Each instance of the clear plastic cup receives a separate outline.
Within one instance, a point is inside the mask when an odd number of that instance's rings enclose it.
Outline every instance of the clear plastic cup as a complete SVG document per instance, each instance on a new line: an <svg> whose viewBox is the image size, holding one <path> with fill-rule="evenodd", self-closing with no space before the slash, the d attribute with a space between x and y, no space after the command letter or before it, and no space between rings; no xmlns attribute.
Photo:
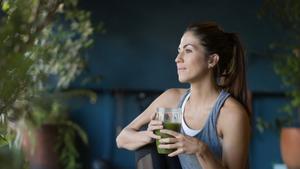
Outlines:
<svg viewBox="0 0 300 169"><path fill-rule="evenodd" d="M163 122L163 127L164 129L168 129L173 131L180 132L181 126L182 113L182 109L180 108L166 108L161 107L157 108L155 119ZM161 154L168 154L173 152L175 150L173 149L165 149L157 147L161 144L160 143L159 140L156 140L156 144L158 153ZM160 134L160 130L157 130L156 129L155 134L161 136L161 138L164 138L173 137L167 134L161 133Z"/></svg>

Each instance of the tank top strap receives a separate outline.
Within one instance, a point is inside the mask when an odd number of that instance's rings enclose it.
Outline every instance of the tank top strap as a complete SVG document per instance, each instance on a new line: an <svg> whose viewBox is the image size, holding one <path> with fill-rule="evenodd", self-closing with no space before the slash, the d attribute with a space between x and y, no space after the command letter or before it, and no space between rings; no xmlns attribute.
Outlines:
<svg viewBox="0 0 300 169"><path fill-rule="evenodd" d="M190 89L186 89L188 90L184 93L185 94L181 96L177 106L178 108L182 108L183 103L185 102L185 98L189 95L190 91Z"/></svg>
<svg viewBox="0 0 300 169"><path fill-rule="evenodd" d="M220 113L220 111L226 100L230 95L230 93L229 93L224 90L223 89L218 97L216 102L213 108L212 112L211 116L212 115L211 119L213 123L213 126L216 127L218 117Z"/></svg>

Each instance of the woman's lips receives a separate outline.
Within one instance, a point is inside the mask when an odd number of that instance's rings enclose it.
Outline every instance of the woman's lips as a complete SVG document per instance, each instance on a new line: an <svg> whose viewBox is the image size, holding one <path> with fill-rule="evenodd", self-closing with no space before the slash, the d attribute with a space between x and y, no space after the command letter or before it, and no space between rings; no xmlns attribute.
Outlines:
<svg viewBox="0 0 300 169"><path fill-rule="evenodd" d="M178 67L177 70L179 71L186 70L186 68L180 67Z"/></svg>

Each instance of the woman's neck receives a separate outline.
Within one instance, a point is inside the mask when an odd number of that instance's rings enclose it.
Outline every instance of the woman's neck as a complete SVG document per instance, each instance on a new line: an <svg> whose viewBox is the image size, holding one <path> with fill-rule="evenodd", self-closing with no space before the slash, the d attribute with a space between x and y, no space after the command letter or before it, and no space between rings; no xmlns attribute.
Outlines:
<svg viewBox="0 0 300 169"><path fill-rule="evenodd" d="M198 104L204 105L208 105L213 102L215 101L215 100L218 96L220 92L220 90L214 82L215 81L212 80L208 81L200 81L196 83L191 83L191 90L190 103L195 106Z"/></svg>

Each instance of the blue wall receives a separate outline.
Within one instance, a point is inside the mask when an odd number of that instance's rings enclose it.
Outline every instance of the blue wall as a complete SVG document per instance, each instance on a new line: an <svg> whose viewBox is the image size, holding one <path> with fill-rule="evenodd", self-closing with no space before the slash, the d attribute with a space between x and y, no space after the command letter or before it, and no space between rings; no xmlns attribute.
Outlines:
<svg viewBox="0 0 300 169"><path fill-rule="evenodd" d="M103 34L98 33L95 37L95 45L88 52L89 58L90 74L104 76L100 84L89 84L88 87L107 91L120 89L127 90L156 90L161 91L173 87L187 87L178 83L174 61L181 36L184 29L190 22L198 21L213 20L219 23L226 31L239 32L247 50L248 61L247 66L249 88L254 92L276 92L284 90L278 77L274 74L271 61L264 56L269 53L268 46L272 42L283 36L279 28L270 25L269 21L257 19L257 13L261 5L261 1L247 1L229 0L225 1L207 0L199 1L193 0L137 1L133 0L125 1L120 0L102 1L85 0L81 2L82 8L92 11L93 23L103 22L107 31ZM87 104L75 113L74 117L87 131L90 139L91 159L104 159L110 162L113 168L134 168L134 153L124 150L116 149L115 138L119 130L130 122L141 110L148 102L137 102L138 93L131 94L119 92L100 92L98 102L94 105ZM277 132L269 129L263 135L253 128L253 139L251 145L251 166L255 169L271 169L274 162L281 162ZM285 100L280 97L275 98L261 96L253 99L254 121L257 115L271 121L277 114L278 110Z"/></svg>

